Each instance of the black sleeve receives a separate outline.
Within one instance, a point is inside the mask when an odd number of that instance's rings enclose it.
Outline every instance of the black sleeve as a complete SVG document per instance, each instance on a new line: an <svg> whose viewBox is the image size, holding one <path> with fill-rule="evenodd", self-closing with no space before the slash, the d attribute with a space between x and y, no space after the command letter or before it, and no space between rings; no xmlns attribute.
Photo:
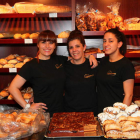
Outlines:
<svg viewBox="0 0 140 140"><path fill-rule="evenodd" d="M30 63L28 62L25 64L24 64L18 73L18 75L19 75L25 79L28 80L30 79L32 74L31 75L31 70Z"/></svg>
<svg viewBox="0 0 140 140"><path fill-rule="evenodd" d="M130 61L130 63L128 63L125 65L124 66L122 72L122 80L124 81L130 79L135 79L135 70L133 65Z"/></svg>

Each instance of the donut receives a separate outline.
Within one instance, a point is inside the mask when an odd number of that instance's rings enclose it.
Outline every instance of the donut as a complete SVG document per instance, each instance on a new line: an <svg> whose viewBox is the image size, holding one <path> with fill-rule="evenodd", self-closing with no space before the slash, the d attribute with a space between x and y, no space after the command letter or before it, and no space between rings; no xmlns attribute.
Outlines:
<svg viewBox="0 0 140 140"><path fill-rule="evenodd" d="M127 107L127 105L120 102L117 102L113 104L113 107L120 108L118 109L125 110Z"/></svg>
<svg viewBox="0 0 140 140"><path fill-rule="evenodd" d="M120 125L116 123L117 124L106 124L105 127L105 132L109 131L110 130L114 130L121 131L121 126Z"/></svg>
<svg viewBox="0 0 140 140"><path fill-rule="evenodd" d="M106 136L107 138L111 138L116 139L124 137L123 136L121 131L111 130L107 132L106 131Z"/></svg>
<svg viewBox="0 0 140 140"><path fill-rule="evenodd" d="M126 108L125 111L129 116L134 113L139 109L138 105L134 104L135 105L131 105Z"/></svg>
<svg viewBox="0 0 140 140"><path fill-rule="evenodd" d="M107 107L103 109L103 112L105 112L116 115L120 112L120 109L118 108L111 107Z"/></svg>

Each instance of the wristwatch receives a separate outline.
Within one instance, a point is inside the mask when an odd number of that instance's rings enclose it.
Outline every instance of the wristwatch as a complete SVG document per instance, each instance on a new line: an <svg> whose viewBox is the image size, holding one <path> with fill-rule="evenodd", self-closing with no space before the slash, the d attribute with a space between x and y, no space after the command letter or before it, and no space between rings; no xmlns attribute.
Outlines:
<svg viewBox="0 0 140 140"><path fill-rule="evenodd" d="M30 104L26 103L28 104L26 104L24 109L29 109L30 108Z"/></svg>

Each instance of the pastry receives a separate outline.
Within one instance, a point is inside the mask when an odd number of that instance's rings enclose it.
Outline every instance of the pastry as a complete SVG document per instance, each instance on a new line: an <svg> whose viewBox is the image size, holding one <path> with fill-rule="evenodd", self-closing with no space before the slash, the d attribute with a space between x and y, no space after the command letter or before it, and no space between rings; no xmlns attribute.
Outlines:
<svg viewBox="0 0 140 140"><path fill-rule="evenodd" d="M105 112L116 115L120 112L120 109L119 108L111 107L107 107L103 109L103 112Z"/></svg>
<svg viewBox="0 0 140 140"><path fill-rule="evenodd" d="M2 58L0 60L0 64L4 65L8 63L8 61L6 59Z"/></svg>
<svg viewBox="0 0 140 140"><path fill-rule="evenodd" d="M24 64L32 59L31 57L25 57L24 61L23 62Z"/></svg>
<svg viewBox="0 0 140 140"><path fill-rule="evenodd" d="M9 100L13 100L13 96L10 94L7 99Z"/></svg>
<svg viewBox="0 0 140 140"><path fill-rule="evenodd" d="M14 68L16 66L13 64L7 64L3 65L3 68Z"/></svg>
<svg viewBox="0 0 140 140"><path fill-rule="evenodd" d="M138 105L134 104L135 105L131 105L126 108L125 111L128 115L130 115L134 113L139 109Z"/></svg>
<svg viewBox="0 0 140 140"><path fill-rule="evenodd" d="M3 38L4 36L1 32L0 34L0 38Z"/></svg>
<svg viewBox="0 0 140 140"><path fill-rule="evenodd" d="M37 33L33 33L31 34L30 34L29 38L32 39L37 39L39 34Z"/></svg>
<svg viewBox="0 0 140 140"><path fill-rule="evenodd" d="M128 132L123 132L123 138L124 138L127 139L125 138L130 139L139 139L140 137L140 133L137 131L130 131Z"/></svg>
<svg viewBox="0 0 140 140"><path fill-rule="evenodd" d="M15 59L15 55L12 54L10 55L5 58L6 60L10 60Z"/></svg>
<svg viewBox="0 0 140 140"><path fill-rule="evenodd" d="M19 64L18 62L15 66L15 68L20 68L25 64L21 62Z"/></svg>
<svg viewBox="0 0 140 140"><path fill-rule="evenodd" d="M115 124L117 123L113 120L105 120L103 123L103 127L105 127L105 125L110 124Z"/></svg>
<svg viewBox="0 0 140 140"><path fill-rule="evenodd" d="M120 108L118 109L125 110L127 107L127 105L119 102L117 102L113 104L113 107Z"/></svg>
<svg viewBox="0 0 140 140"><path fill-rule="evenodd" d="M21 35L21 38L24 39L28 39L30 35L29 33L25 33Z"/></svg>
<svg viewBox="0 0 140 140"><path fill-rule="evenodd" d="M29 93L25 93L23 97L25 99L30 99L32 96L33 95Z"/></svg>
<svg viewBox="0 0 140 140"><path fill-rule="evenodd" d="M129 122L130 121L131 121L140 123L140 116L135 117L129 116L127 117Z"/></svg>
<svg viewBox="0 0 140 140"><path fill-rule="evenodd" d="M121 130L121 126L120 125L116 123L117 124L106 124L105 127L105 132L112 130L122 131Z"/></svg>
<svg viewBox="0 0 140 140"><path fill-rule="evenodd" d="M106 133L106 137L109 138L118 139L123 137L122 132L121 131L111 130L107 132Z"/></svg>
<svg viewBox="0 0 140 140"><path fill-rule="evenodd" d="M0 68L3 68L3 65L0 64Z"/></svg>
<svg viewBox="0 0 140 140"><path fill-rule="evenodd" d="M7 91L3 90L0 92L0 96L5 97L9 95L9 93Z"/></svg>
<svg viewBox="0 0 140 140"><path fill-rule="evenodd" d="M11 59L13 60L9 60L8 63L9 64L17 64L18 63L17 59Z"/></svg>
<svg viewBox="0 0 140 140"><path fill-rule="evenodd" d="M22 62L24 59L24 57L18 56L16 58L17 60Z"/></svg>
<svg viewBox="0 0 140 140"><path fill-rule="evenodd" d="M20 33L16 33L14 36L14 39L21 39L21 34Z"/></svg>

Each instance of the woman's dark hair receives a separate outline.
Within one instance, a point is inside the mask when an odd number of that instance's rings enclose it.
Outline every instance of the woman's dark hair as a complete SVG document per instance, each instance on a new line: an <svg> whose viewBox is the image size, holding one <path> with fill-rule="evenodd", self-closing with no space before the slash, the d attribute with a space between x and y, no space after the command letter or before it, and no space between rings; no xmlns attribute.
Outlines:
<svg viewBox="0 0 140 140"><path fill-rule="evenodd" d="M85 45L85 40L83 35L81 31L77 30L73 30L73 32L72 30L67 40L67 49L69 53L69 42L74 40L77 39L78 39L83 46ZM70 53L69 54L70 56Z"/></svg>
<svg viewBox="0 0 140 140"><path fill-rule="evenodd" d="M54 32L50 30L45 30L41 32L40 33L37 39L37 43L38 45L40 41L45 41L43 42L50 41L52 42L55 43L56 46L57 44L57 38ZM55 55L56 53L56 49L55 49L52 55ZM38 50L37 56L38 58L39 52Z"/></svg>
<svg viewBox="0 0 140 140"><path fill-rule="evenodd" d="M126 52L127 47L126 43L126 39L125 35L116 28L112 28L112 29L107 30L104 35L109 32L115 35L118 41L118 42L122 42L123 43L119 50L120 50L120 52L123 56Z"/></svg>

